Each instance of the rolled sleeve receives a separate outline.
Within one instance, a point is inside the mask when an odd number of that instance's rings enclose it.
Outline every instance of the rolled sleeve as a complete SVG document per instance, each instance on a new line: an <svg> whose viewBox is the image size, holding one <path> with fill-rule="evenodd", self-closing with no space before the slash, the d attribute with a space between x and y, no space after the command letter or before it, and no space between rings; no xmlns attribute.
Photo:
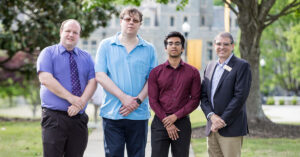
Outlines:
<svg viewBox="0 0 300 157"><path fill-rule="evenodd" d="M95 72L103 72L107 73L108 71L107 63L106 54L108 52L105 47L105 43L103 42L101 42L97 51L95 65Z"/></svg>
<svg viewBox="0 0 300 157"><path fill-rule="evenodd" d="M39 74L39 72L48 72L52 74L53 74L53 68L52 57L49 51L49 48L47 48L43 50L40 54L37 60L37 74Z"/></svg>

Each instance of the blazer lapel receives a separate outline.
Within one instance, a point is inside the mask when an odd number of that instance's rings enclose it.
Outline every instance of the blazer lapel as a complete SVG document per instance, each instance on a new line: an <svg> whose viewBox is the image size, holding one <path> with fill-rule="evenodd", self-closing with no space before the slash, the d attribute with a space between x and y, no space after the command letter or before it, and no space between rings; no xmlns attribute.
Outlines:
<svg viewBox="0 0 300 157"><path fill-rule="evenodd" d="M218 91L218 89L221 85L224 80L230 72L225 69L224 70L224 71L221 77L217 86L216 91ZM233 55L229 62L228 62L227 66L232 67L234 66L234 60L236 59L234 55Z"/></svg>
<svg viewBox="0 0 300 157"><path fill-rule="evenodd" d="M212 82L212 78L216 68L217 63L215 62L211 62L208 67L207 69L208 75L207 75L209 80L208 93L209 99L211 96L211 92Z"/></svg>

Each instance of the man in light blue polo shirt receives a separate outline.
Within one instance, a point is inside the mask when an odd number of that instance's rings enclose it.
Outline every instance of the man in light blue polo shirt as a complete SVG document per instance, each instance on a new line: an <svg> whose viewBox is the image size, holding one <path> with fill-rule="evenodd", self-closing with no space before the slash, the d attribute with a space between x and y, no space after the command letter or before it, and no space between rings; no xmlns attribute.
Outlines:
<svg viewBox="0 0 300 157"><path fill-rule="evenodd" d="M137 33L140 27L142 20L142 13L135 8L125 8L120 15L120 19L121 31L115 35L102 41L97 52L95 65L96 79L104 88L104 102L100 110L100 114L103 118L104 139L105 151L107 157L114 156L124 156L124 147L126 142L128 157L141 157L145 156L145 148L147 140L148 120L150 116L148 101L147 99L146 101L148 85L147 80L150 72L157 64L156 53L153 46L141 38Z"/></svg>

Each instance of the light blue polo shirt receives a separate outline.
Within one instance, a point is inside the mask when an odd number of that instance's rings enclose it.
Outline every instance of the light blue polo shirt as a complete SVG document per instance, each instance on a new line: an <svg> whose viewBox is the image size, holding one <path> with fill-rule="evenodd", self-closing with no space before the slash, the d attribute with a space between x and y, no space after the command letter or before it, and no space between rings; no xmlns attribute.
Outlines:
<svg viewBox="0 0 300 157"><path fill-rule="evenodd" d="M144 86L149 76L150 71L158 64L157 59L156 53L153 45L149 43L142 39L139 35L137 36L139 40L138 45L128 54L126 48L122 45L118 39L120 33L119 31L116 35L106 39L101 42L97 52L95 64L95 72L105 72L108 76L122 91L128 95L135 97L140 93ZM104 89L104 95L103 104L100 110L100 116L110 119L123 119L140 120L144 120L149 119L150 115L148 101L146 98L141 105L127 116L122 116L119 112L122 105L121 101L116 97Z"/></svg>

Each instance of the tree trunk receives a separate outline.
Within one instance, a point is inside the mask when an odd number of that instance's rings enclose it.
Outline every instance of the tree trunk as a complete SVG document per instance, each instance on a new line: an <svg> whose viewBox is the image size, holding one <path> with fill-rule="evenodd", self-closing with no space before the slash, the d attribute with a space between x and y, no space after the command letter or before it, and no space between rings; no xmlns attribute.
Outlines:
<svg viewBox="0 0 300 157"><path fill-rule="evenodd" d="M265 115L262 109L260 90L259 73L259 69L260 49L259 44L263 29L263 27L258 24L253 18L253 16L249 15L247 11L242 11L240 10L238 18L239 25L241 30L241 37L239 45L239 49L241 54L241 58L242 58L248 61L251 67L252 77L252 82L249 96L246 103L247 107L247 111L248 121L254 123L262 121L269 121L267 117Z"/></svg>

